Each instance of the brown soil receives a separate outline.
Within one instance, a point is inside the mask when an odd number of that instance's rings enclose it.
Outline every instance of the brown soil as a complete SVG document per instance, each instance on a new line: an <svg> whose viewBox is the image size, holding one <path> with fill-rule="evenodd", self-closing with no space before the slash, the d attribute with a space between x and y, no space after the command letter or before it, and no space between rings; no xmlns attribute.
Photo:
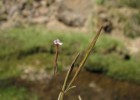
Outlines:
<svg viewBox="0 0 140 100"><path fill-rule="evenodd" d="M65 96L65 100L78 100L78 95L80 95L81 96L83 100L140 100L140 94L139 96L140 90L140 85L138 84L133 83L125 81L121 81L113 79L103 75L104 74L91 73L86 71L82 71L76 82L75 81L76 88L68 92ZM62 72L62 73L58 75L55 79L51 80L48 84L46 81L34 82L30 82L23 80L16 80L16 84L24 86L28 88L31 92L35 93L40 96L40 100L57 100L58 95L62 86L62 85L66 72Z"/></svg>

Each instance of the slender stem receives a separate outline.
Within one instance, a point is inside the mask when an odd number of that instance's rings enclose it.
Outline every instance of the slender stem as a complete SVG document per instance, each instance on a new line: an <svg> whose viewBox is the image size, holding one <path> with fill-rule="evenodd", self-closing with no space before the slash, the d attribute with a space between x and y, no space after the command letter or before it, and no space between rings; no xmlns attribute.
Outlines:
<svg viewBox="0 0 140 100"><path fill-rule="evenodd" d="M78 99L81 100L82 100L81 96L79 94Z"/></svg>
<svg viewBox="0 0 140 100"><path fill-rule="evenodd" d="M71 87L66 89L64 92L65 93L66 93L72 89L77 87L75 86L71 86Z"/></svg>
<svg viewBox="0 0 140 100"><path fill-rule="evenodd" d="M58 56L59 51L58 53L59 45L56 45L56 51L54 61L54 77L57 72L58 66L57 62Z"/></svg>
<svg viewBox="0 0 140 100"><path fill-rule="evenodd" d="M73 77L68 86L69 89L73 83L74 82L76 78L79 74L87 59L90 54L90 52L91 52L93 47L94 47L99 36L103 27L101 27L94 38L93 39L89 46L89 47L86 52L84 57L81 62L78 68Z"/></svg>
<svg viewBox="0 0 140 100"><path fill-rule="evenodd" d="M66 90L66 86L69 79L71 73L74 67L74 65L78 58L80 54L81 53L78 53L71 65L69 70L68 71L66 76L65 79L62 89L62 91L65 91Z"/></svg>
<svg viewBox="0 0 140 100"><path fill-rule="evenodd" d="M78 58L80 54L81 53L78 53L71 65L69 70L68 71L66 76L64 82L62 89L59 95L58 100L63 100L64 95L65 91L66 89L67 91L66 85L67 87L67 83L69 79L71 73L74 67L74 65Z"/></svg>
<svg viewBox="0 0 140 100"><path fill-rule="evenodd" d="M63 100L64 94L64 92L60 92L59 95L58 100Z"/></svg>

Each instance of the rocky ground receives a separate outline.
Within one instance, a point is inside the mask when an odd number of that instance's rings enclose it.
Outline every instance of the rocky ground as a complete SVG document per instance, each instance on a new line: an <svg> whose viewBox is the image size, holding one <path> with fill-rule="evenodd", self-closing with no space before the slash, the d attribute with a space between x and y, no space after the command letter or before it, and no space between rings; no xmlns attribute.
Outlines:
<svg viewBox="0 0 140 100"><path fill-rule="evenodd" d="M3 29L11 27L17 27L29 25L36 25L40 24L45 26L49 29L62 30L74 30L88 32L95 32L100 25L104 25L104 32L118 38L123 40L131 53L138 53L140 50L139 45L140 47L140 37L139 39L140 33L140 12L138 6L137 8L123 5L123 2L118 2L119 0L114 2L113 0L106 1L98 0L86 0L13 0L9 2L9 0L1 0L0 3L0 28Z"/></svg>

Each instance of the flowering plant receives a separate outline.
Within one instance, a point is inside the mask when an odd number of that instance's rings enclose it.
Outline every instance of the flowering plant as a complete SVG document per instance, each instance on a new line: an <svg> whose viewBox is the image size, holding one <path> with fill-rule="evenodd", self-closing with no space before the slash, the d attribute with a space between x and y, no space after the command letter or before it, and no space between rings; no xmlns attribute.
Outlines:
<svg viewBox="0 0 140 100"><path fill-rule="evenodd" d="M59 92L58 100L63 100L64 98L65 93L67 93L67 91L68 91L76 87L77 86L73 86L73 83L79 74L84 65L92 50L95 45L98 38L100 34L103 27L101 27L94 38L93 39L89 45L79 65L78 68L74 74L71 80L70 81L70 76L74 68L75 64L75 63L79 57L80 53L81 52L79 52L73 61L68 71L63 84L62 88L60 94ZM55 75L57 71L57 66L58 68L57 64L58 52L59 46L63 44L59 39L55 39L57 40L54 40L54 44L56 45L56 51L54 63L54 75ZM78 96L79 100L81 100L81 98L82 97Z"/></svg>

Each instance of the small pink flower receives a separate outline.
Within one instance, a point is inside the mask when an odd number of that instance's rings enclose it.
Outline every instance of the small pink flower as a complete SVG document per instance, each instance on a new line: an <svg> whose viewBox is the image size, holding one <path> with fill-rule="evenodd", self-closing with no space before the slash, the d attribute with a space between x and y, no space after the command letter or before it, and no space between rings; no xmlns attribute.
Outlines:
<svg viewBox="0 0 140 100"><path fill-rule="evenodd" d="M61 40L57 39L53 41L55 45L62 45L63 43L59 41Z"/></svg>

